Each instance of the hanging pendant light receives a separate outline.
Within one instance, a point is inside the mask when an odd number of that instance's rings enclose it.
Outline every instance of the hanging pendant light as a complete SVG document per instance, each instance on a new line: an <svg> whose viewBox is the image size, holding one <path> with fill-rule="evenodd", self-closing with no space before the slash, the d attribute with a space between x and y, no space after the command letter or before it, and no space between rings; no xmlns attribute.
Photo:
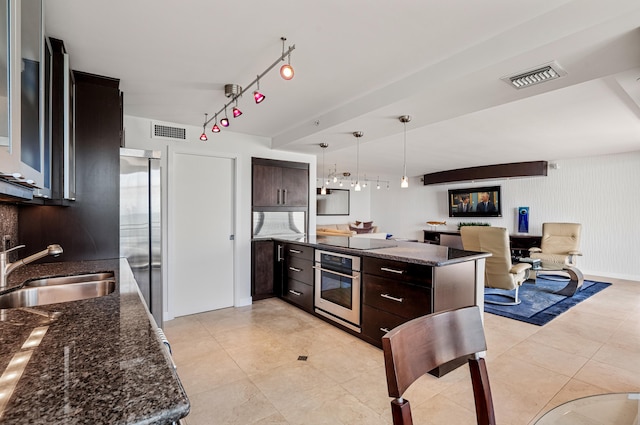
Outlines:
<svg viewBox="0 0 640 425"><path fill-rule="evenodd" d="M225 117L220 120L220 125L221 125L226 128L227 127L229 127L229 120L228 120L226 107L224 108L225 116Z"/></svg>
<svg viewBox="0 0 640 425"><path fill-rule="evenodd" d="M404 154L403 169L403 175L401 181L401 188L408 188L409 184L406 169L406 123L411 121L411 116L407 115L403 115L399 117L400 122L402 122L404 127L404 133L403 150Z"/></svg>
<svg viewBox="0 0 640 425"><path fill-rule="evenodd" d="M236 118L242 115L242 111L237 107L237 97L235 100L235 105L232 109L232 113L234 118Z"/></svg>
<svg viewBox="0 0 640 425"><path fill-rule="evenodd" d="M215 114L214 120L214 124L211 130L214 133L219 133L221 130L219 126L218 127L217 118L217 114Z"/></svg>
<svg viewBox="0 0 640 425"><path fill-rule="evenodd" d="M257 82L257 88L253 93L255 103L258 104L265 100L265 95L260 92L259 89L260 91L259 79L260 77L258 76L256 80Z"/></svg>
<svg viewBox="0 0 640 425"><path fill-rule="evenodd" d="M357 164L356 181L354 189L356 191L361 191L361 188L359 180L359 139L363 136L363 132L361 131L357 131L352 134L356 137L357 141L357 158L356 156Z"/></svg>
<svg viewBox="0 0 640 425"><path fill-rule="evenodd" d="M280 74L283 79L287 80L291 80L294 76L294 70L290 63L290 52L287 56L288 60L288 63L284 65L280 68ZM286 40L286 38L285 37L281 37L283 49L282 47L282 55L283 57L285 53L284 48L285 48L284 44Z"/></svg>
<svg viewBox="0 0 640 425"><path fill-rule="evenodd" d="M207 141L208 139L206 133L206 125L208 120L207 119L208 114L206 112L205 114L205 118L203 126L203 131L199 139L202 141Z"/></svg>
<svg viewBox="0 0 640 425"><path fill-rule="evenodd" d="M322 195L326 195L327 193L327 189L324 183L325 179L324 180L325 162L325 151L326 149L329 145L326 143L320 143L319 145L323 150L322 174L323 174L323 183L321 187L321 191L320 194Z"/></svg>

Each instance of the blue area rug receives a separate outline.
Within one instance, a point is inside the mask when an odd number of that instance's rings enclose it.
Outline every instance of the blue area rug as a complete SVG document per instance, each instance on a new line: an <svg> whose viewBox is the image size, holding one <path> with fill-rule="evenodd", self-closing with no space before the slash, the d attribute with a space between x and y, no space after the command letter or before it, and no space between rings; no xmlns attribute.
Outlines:
<svg viewBox="0 0 640 425"><path fill-rule="evenodd" d="M526 282L521 286L519 294L521 304L514 306L504 306L485 303L485 312L494 314L541 326L545 324L577 304L611 285L611 283L584 280L582 288L570 297L552 293L564 287L567 282L545 279L539 276L535 284ZM506 301L505 297L500 295L500 290L485 288L485 300ZM513 294L513 291L504 291L502 293Z"/></svg>

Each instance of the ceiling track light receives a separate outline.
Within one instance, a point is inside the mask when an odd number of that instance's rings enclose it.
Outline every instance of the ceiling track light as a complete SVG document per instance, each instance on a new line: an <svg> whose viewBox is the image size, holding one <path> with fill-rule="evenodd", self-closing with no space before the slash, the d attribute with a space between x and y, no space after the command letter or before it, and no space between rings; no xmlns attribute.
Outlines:
<svg viewBox="0 0 640 425"><path fill-rule="evenodd" d="M225 117L220 120L220 125L221 125L226 128L227 127L229 127L229 120L227 116L227 113L226 106L225 104L224 113L225 113Z"/></svg>
<svg viewBox="0 0 640 425"><path fill-rule="evenodd" d="M359 139L363 136L363 132L361 131L355 131L357 132L353 132L353 136L356 137L357 143L357 164L356 181L354 189L356 191L361 191L361 187L359 181Z"/></svg>
<svg viewBox="0 0 640 425"><path fill-rule="evenodd" d="M293 68L290 63L290 51L287 55L288 63L284 65L280 68L280 74L283 79L287 80L291 80L294 76L294 72ZM282 43L282 53L281 60L284 60L285 53L284 48L285 43L286 39L285 37L281 37Z"/></svg>
<svg viewBox="0 0 640 425"><path fill-rule="evenodd" d="M411 116L407 115L403 115L398 118L403 124L404 129L403 150L404 154L403 165L403 175L401 181L401 188L407 188L409 185L406 169L406 123L411 122Z"/></svg>
<svg viewBox="0 0 640 425"><path fill-rule="evenodd" d="M258 104L265 100L265 95L260 92L259 80L260 76L257 76L256 80L257 84L257 88L256 89L253 93L255 103Z"/></svg>
<svg viewBox="0 0 640 425"><path fill-rule="evenodd" d="M323 183L321 187L321 195L326 195L327 193L327 189L325 183L324 185L325 178L324 180L325 162L325 153L326 149L329 145L326 143L321 143L318 145L322 148L323 156L322 170L323 178Z"/></svg>
<svg viewBox="0 0 640 425"><path fill-rule="evenodd" d="M236 118L242 115L242 111L237 107L237 97L236 99L236 104L232 109L232 114L234 118Z"/></svg>
<svg viewBox="0 0 640 425"><path fill-rule="evenodd" d="M287 80L292 79L294 74L293 68L290 64L291 53L295 48L295 44L290 46L285 50L286 37L281 37L282 43L282 53L279 58L269 66L250 83L244 88L236 84L225 84L225 96L231 99L215 113L215 117L225 111L225 117L220 120L220 125L224 127L229 127L229 122L226 111L231 104L236 103L232 110L234 118L243 114L237 106L237 100L248 90L255 85L257 85L256 89L253 93L254 99L256 103L260 103L266 98L259 90L259 80L263 77L287 57L288 63L282 66L280 70L281 77ZM204 128L214 119L205 119Z"/></svg>
<svg viewBox="0 0 640 425"><path fill-rule="evenodd" d="M215 114L214 119L214 124L211 130L214 133L219 133L221 130L219 126L218 127L217 118L217 114Z"/></svg>
<svg viewBox="0 0 640 425"><path fill-rule="evenodd" d="M208 121L207 118L208 114L206 112L205 114L205 118L203 126L203 131L199 138L202 141L207 141L208 139L206 133L206 126Z"/></svg>

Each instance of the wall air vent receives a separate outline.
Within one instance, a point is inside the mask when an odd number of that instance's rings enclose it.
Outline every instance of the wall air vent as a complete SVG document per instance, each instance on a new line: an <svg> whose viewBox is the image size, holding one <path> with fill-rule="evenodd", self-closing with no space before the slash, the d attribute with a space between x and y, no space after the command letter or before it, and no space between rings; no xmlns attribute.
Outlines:
<svg viewBox="0 0 640 425"><path fill-rule="evenodd" d="M152 123L152 138L159 138L176 140L186 140L186 128L177 127L154 123Z"/></svg>
<svg viewBox="0 0 640 425"><path fill-rule="evenodd" d="M521 72L516 75L502 77L501 79L516 89L520 89L559 78L567 75L566 71L563 70L557 62L553 61L533 69Z"/></svg>

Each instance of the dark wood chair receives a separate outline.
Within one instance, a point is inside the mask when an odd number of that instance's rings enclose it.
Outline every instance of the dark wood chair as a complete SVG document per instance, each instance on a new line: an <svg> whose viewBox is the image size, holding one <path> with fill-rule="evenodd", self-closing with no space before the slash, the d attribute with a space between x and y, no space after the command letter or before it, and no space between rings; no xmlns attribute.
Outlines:
<svg viewBox="0 0 640 425"><path fill-rule="evenodd" d="M391 402L393 425L413 425L409 401L401 397L412 383L429 371L449 361L467 356L470 371L475 401L477 421L479 425L495 425L493 404L485 361L477 354L486 350L484 330L479 308L472 306L423 316L405 323L388 332L382 339L389 397L395 397Z"/></svg>

